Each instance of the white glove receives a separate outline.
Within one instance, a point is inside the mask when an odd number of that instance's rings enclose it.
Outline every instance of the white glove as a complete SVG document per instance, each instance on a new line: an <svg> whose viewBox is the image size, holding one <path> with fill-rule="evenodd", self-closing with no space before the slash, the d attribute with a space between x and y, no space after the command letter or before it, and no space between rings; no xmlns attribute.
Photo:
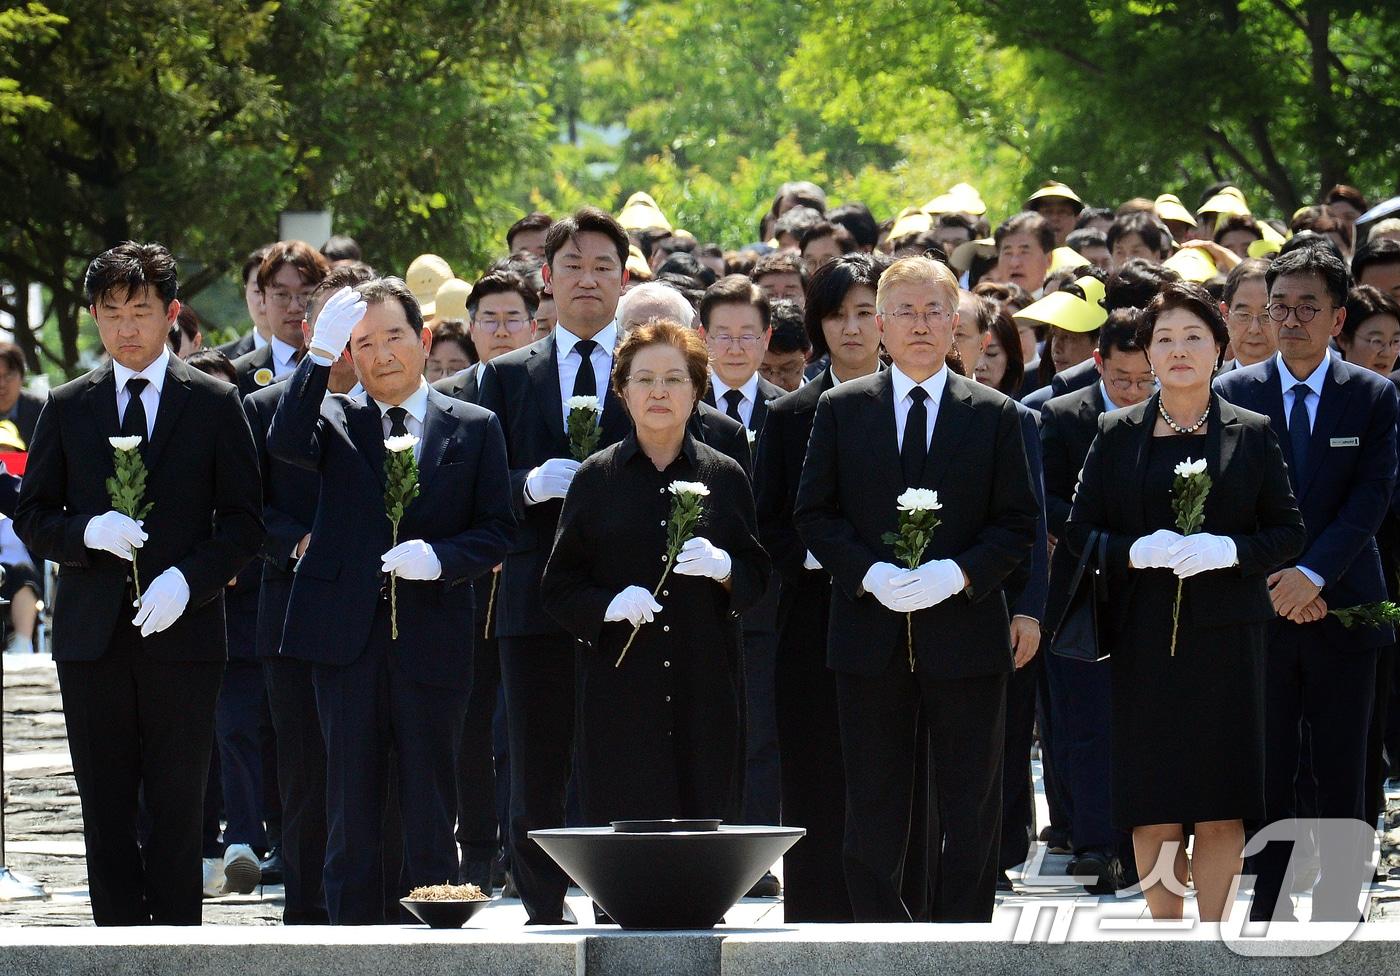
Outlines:
<svg viewBox="0 0 1400 976"><path fill-rule="evenodd" d="M877 562L868 569L862 581L862 588L873 596L883 605L890 609L895 609L895 589L892 582L895 578L904 575L907 571L893 564L886 562Z"/></svg>
<svg viewBox="0 0 1400 976"><path fill-rule="evenodd" d="M950 559L941 559L931 561L893 579L895 602L894 609L905 613L928 608L944 601L963 589L965 585L963 572L956 562Z"/></svg>
<svg viewBox="0 0 1400 976"><path fill-rule="evenodd" d="M551 458L528 473L525 486L526 501L533 503L537 503L556 498L564 498L580 466L580 462L567 458Z"/></svg>
<svg viewBox="0 0 1400 976"><path fill-rule="evenodd" d="M653 621L655 613L660 612L662 608L647 590L640 586L632 585L617 594L610 603L605 613L604 622L618 622L627 621L634 626Z"/></svg>
<svg viewBox="0 0 1400 976"><path fill-rule="evenodd" d="M190 595L188 584L180 571L172 566L158 576L149 586L140 599L140 606L132 623L140 628L140 632L143 637L165 630L175 622L186 609Z"/></svg>
<svg viewBox="0 0 1400 976"><path fill-rule="evenodd" d="M83 542L88 548L108 552L129 562L134 559L134 550L141 548L148 537L141 524L116 511L109 511L89 520L84 531Z"/></svg>
<svg viewBox="0 0 1400 976"><path fill-rule="evenodd" d="M1132 544L1129 554L1130 567L1138 569L1158 569L1169 568L1171 559L1170 548L1184 539L1182 535L1172 530L1160 529L1150 535L1138 539Z"/></svg>
<svg viewBox="0 0 1400 976"><path fill-rule="evenodd" d="M727 552L701 537L695 537L684 543L678 554L674 570L679 575L706 577L716 580L723 580L729 577L732 567L732 561Z"/></svg>
<svg viewBox="0 0 1400 976"><path fill-rule="evenodd" d="M352 288L347 286L338 291L325 302L317 316L310 345L310 354L313 360L322 366L329 366L339 357L346 347L353 329L365 316L367 305L362 296Z"/></svg>
<svg viewBox="0 0 1400 976"><path fill-rule="evenodd" d="M1187 578L1203 572L1228 568L1238 564L1237 544L1229 537L1203 533L1189 535L1169 549L1170 559L1169 566L1179 578Z"/></svg>
<svg viewBox="0 0 1400 976"><path fill-rule="evenodd" d="M385 573L395 573L400 578L405 580L428 581L438 579L442 572L440 560L431 546L422 540L410 540L399 544L383 555L381 571Z"/></svg>
<svg viewBox="0 0 1400 976"><path fill-rule="evenodd" d="M824 569L821 564L809 549L804 559L803 568L807 570L816 571Z"/></svg>

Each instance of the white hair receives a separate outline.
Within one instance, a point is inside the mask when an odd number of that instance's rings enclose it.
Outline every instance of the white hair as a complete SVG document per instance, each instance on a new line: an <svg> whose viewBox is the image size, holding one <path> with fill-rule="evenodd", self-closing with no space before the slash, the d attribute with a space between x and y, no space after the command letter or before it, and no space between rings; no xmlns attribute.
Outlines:
<svg viewBox="0 0 1400 976"><path fill-rule="evenodd" d="M653 318L664 318L671 319L688 328L694 326L695 312L688 300L677 290L663 283L647 282L630 289L619 300L617 314L619 333L624 334L631 329Z"/></svg>

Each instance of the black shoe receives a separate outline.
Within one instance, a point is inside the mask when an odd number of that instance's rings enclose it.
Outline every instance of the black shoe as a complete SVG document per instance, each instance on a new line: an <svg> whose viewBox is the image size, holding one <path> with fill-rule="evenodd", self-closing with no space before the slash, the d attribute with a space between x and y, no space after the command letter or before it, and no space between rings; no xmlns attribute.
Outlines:
<svg viewBox="0 0 1400 976"><path fill-rule="evenodd" d="M996 885L996 890L1000 892L1011 893L1015 891L1014 885L1005 870L999 872Z"/></svg>
<svg viewBox="0 0 1400 976"><path fill-rule="evenodd" d="M279 847L271 848L266 857L260 862L261 874L261 880L263 884L283 884L284 862Z"/></svg>
<svg viewBox="0 0 1400 976"><path fill-rule="evenodd" d="M1073 854L1069 831L1052 825L1048 825L1039 833L1039 840L1046 843L1048 852L1052 854Z"/></svg>
<svg viewBox="0 0 1400 976"><path fill-rule="evenodd" d="M465 860L461 863L460 872L460 879L462 884L473 884L480 888L483 893L489 896L494 892L491 886L491 862L487 860Z"/></svg>
<svg viewBox="0 0 1400 976"><path fill-rule="evenodd" d="M507 881L509 866L506 853L501 853L491 861L491 882L493 889L503 889Z"/></svg>
<svg viewBox="0 0 1400 976"><path fill-rule="evenodd" d="M775 898L781 895L781 885L770 870L750 889L746 896L752 898Z"/></svg>
<svg viewBox="0 0 1400 976"><path fill-rule="evenodd" d="M1085 884L1086 892L1098 895L1112 894L1124 887L1123 865L1118 857L1103 852L1087 851L1071 860L1067 874L1077 878L1088 876L1096 879L1091 883Z"/></svg>

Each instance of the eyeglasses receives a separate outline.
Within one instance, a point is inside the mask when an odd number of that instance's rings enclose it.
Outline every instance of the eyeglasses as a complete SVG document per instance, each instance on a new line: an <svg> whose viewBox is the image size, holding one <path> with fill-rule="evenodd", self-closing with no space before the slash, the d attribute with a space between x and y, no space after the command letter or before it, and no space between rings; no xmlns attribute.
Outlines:
<svg viewBox="0 0 1400 976"><path fill-rule="evenodd" d="M519 332L528 326L531 320L527 318L519 318L513 317L502 320L491 317L481 317L474 319L473 324L485 330L492 332L498 331L503 324L507 331L513 333Z"/></svg>
<svg viewBox="0 0 1400 976"><path fill-rule="evenodd" d="M1152 378L1134 380L1124 377L1115 377L1107 380L1107 385L1115 390L1126 393L1133 390L1145 393L1155 392L1156 386L1156 380Z"/></svg>
<svg viewBox="0 0 1400 976"><path fill-rule="evenodd" d="M1271 313L1267 309L1263 312L1257 313L1252 313L1242 309L1232 310L1229 314L1229 318L1241 327L1247 327L1252 323L1256 321L1262 325L1267 318L1271 317Z"/></svg>
<svg viewBox="0 0 1400 976"><path fill-rule="evenodd" d="M1295 306L1291 306L1281 303L1271 303L1265 309L1272 320L1282 323L1287 320L1291 312L1300 324L1305 324L1311 321L1322 310L1310 304L1302 304Z"/></svg>
<svg viewBox="0 0 1400 976"><path fill-rule="evenodd" d="M936 322L945 320L951 316L952 311L941 304L934 304L923 310L918 310L902 308L889 313L887 317L892 321L901 326L906 327L912 326L915 322L931 325Z"/></svg>
<svg viewBox="0 0 1400 976"><path fill-rule="evenodd" d="M268 296L277 304L290 307L294 303L304 308L308 306L313 290L295 291L278 288L268 290Z"/></svg>
<svg viewBox="0 0 1400 976"><path fill-rule="evenodd" d="M629 377L627 381L628 385L649 390L663 389L668 393L678 392L692 383L689 376L660 376L659 377L643 376Z"/></svg>
<svg viewBox="0 0 1400 976"><path fill-rule="evenodd" d="M745 349L752 349L760 343L763 337L758 335L746 334L734 336L709 333L706 338L718 346L741 346Z"/></svg>
<svg viewBox="0 0 1400 976"><path fill-rule="evenodd" d="M1375 352L1400 350L1400 336L1389 339L1374 336L1366 339L1359 338L1355 340L1355 344L1369 348Z"/></svg>

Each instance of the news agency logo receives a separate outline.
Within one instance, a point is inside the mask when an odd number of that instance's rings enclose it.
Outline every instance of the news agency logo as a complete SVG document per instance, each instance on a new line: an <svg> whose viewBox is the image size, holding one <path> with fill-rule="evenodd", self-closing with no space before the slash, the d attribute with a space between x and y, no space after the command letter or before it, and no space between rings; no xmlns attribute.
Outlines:
<svg viewBox="0 0 1400 976"><path fill-rule="evenodd" d="M1182 897L1188 892L1173 869L1178 852L1176 844L1165 845L1155 865L1139 883L1116 893L1112 900L1049 899L1002 907L1018 911L1011 939L1016 944L1063 944L1081 938L1119 934L1173 938L1189 933L1215 933L1231 952L1244 957L1306 958L1324 955L1346 942L1357 931L1366 908L1366 893L1380 854L1375 826L1351 819L1298 819L1278 821L1252 835L1243 851L1245 859L1261 854L1269 843L1292 844L1284 879L1300 876L1314 851L1322 858L1323 871L1313 889L1313 917L1308 923L1296 923L1286 884L1271 919L1252 921L1247 904L1239 901L1238 892L1255 888L1255 874L1236 874L1227 903L1233 907L1221 923L1203 923L1192 917L1159 921L1151 918L1142 899L1144 891L1157 884ZM1042 874L1046 848L1038 847L1020 884L1028 888L1063 888L1067 881L1087 886L1097 878Z"/></svg>

